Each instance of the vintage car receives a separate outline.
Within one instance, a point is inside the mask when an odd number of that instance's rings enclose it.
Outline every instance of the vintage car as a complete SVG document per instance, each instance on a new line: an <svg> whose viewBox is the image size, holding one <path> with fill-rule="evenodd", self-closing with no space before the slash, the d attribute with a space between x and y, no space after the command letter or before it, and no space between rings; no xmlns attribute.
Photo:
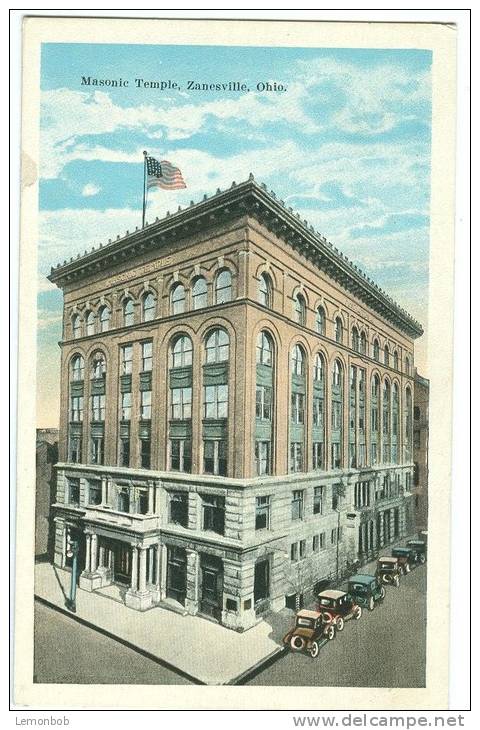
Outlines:
<svg viewBox="0 0 480 730"><path fill-rule="evenodd" d="M385 588L381 583L379 577L366 574L356 574L349 579L348 584L348 593L354 600L357 605L364 607L373 612L376 603L382 603L386 594Z"/></svg>
<svg viewBox="0 0 480 730"><path fill-rule="evenodd" d="M353 618L357 620L362 616L362 609L347 592L336 590L326 590L318 594L317 598L318 602L318 610L322 613L323 621L328 625L334 626L336 630L343 631L345 621L349 620Z"/></svg>
<svg viewBox="0 0 480 730"><path fill-rule="evenodd" d="M325 623L321 612L311 610L303 609L296 614L295 625L285 636L283 639L284 644L288 644L293 651L306 651L313 658L317 657L321 646L327 641L335 638L335 626Z"/></svg>
<svg viewBox="0 0 480 730"><path fill-rule="evenodd" d="M423 540L407 540L406 547L410 549L414 554L414 562L418 564L423 564L426 562L427 552L427 543Z"/></svg>
<svg viewBox="0 0 480 730"><path fill-rule="evenodd" d="M379 557L377 562L376 575L383 583L390 584L398 587L400 583L400 577L402 572L397 558L389 556Z"/></svg>
<svg viewBox="0 0 480 730"><path fill-rule="evenodd" d="M401 570L404 575L410 572L411 568L416 564L415 555L415 551L407 547L397 547L393 548L391 553L393 557L397 558Z"/></svg>

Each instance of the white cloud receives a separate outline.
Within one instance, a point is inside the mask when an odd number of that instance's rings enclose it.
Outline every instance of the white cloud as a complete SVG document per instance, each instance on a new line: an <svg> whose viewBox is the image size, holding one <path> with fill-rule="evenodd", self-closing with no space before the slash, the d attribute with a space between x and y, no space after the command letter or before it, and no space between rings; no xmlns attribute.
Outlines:
<svg viewBox="0 0 480 730"><path fill-rule="evenodd" d="M82 196L87 197L95 196L96 195L101 191L101 187L98 186L93 183L88 183L83 187L82 192Z"/></svg>

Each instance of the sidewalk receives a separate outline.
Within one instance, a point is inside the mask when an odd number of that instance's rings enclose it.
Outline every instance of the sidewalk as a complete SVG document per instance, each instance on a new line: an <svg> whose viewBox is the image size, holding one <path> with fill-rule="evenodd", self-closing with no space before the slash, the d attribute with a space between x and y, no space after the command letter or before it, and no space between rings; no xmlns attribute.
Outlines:
<svg viewBox="0 0 480 730"><path fill-rule="evenodd" d="M77 589L77 613L71 615L165 663L179 670L196 683L216 685L232 683L240 676L283 650L282 639L291 620L292 612L287 609L271 616L274 620L263 621L244 633L238 633L202 618L188 615L183 616L157 606L145 612L137 612L108 597ZM48 563L38 563L35 567L35 596L55 607L65 610L64 601L69 589L70 573Z"/></svg>
<svg viewBox="0 0 480 730"><path fill-rule="evenodd" d="M268 615L258 624L244 633L238 633L213 622L197 616L181 615L157 606L145 612L137 612L105 594L90 593L77 588L76 614L72 614L65 609L65 599L69 591L70 573L49 563L38 563L35 567L35 596L52 606L57 608L178 671L195 683L214 685L233 684L267 663L285 650L282 639L292 624L294 611L286 609ZM359 572L374 573L376 560L362 566ZM392 547L406 543L407 536L396 543L385 547L385 554L389 554ZM305 607L314 608L315 604L312 599Z"/></svg>

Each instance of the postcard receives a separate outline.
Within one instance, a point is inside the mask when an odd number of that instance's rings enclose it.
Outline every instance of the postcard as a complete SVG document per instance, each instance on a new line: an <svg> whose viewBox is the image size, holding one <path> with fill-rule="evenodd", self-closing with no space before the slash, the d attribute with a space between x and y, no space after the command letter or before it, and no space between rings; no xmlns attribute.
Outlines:
<svg viewBox="0 0 480 730"><path fill-rule="evenodd" d="M18 459L15 644L15 701L25 706L184 709L446 709L448 693L448 646L452 319L454 204L455 28L438 24L206 21L31 17L24 21Z"/></svg>

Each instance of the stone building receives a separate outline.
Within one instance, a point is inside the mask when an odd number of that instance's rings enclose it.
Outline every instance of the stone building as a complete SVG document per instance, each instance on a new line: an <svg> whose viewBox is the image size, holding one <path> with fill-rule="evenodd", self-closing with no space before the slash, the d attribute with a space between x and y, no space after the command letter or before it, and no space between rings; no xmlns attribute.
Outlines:
<svg viewBox="0 0 480 730"><path fill-rule="evenodd" d="M419 375L415 368L414 383L414 409L413 432L414 474L414 485L413 490L415 510L415 523L418 531L427 530L428 516L428 451L429 429L429 380Z"/></svg>
<svg viewBox="0 0 480 730"><path fill-rule="evenodd" d="M106 592L140 611L158 603L187 613L207 615L238 631L253 625L266 610L277 609L322 581L342 574L347 563L364 558L411 529L413 369L414 341L423 328L342 254L251 176L248 180L134 232L51 269L50 277L64 292L63 338L61 344L61 418L57 485L55 562L68 569L67 536L78 538L80 546L80 588Z"/></svg>
<svg viewBox="0 0 480 730"><path fill-rule="evenodd" d="M58 462L58 429L54 428L42 429L37 429L36 436L36 488L35 511L35 558L53 557L52 540L53 533L51 521L51 505L55 502L56 484L54 465Z"/></svg>

